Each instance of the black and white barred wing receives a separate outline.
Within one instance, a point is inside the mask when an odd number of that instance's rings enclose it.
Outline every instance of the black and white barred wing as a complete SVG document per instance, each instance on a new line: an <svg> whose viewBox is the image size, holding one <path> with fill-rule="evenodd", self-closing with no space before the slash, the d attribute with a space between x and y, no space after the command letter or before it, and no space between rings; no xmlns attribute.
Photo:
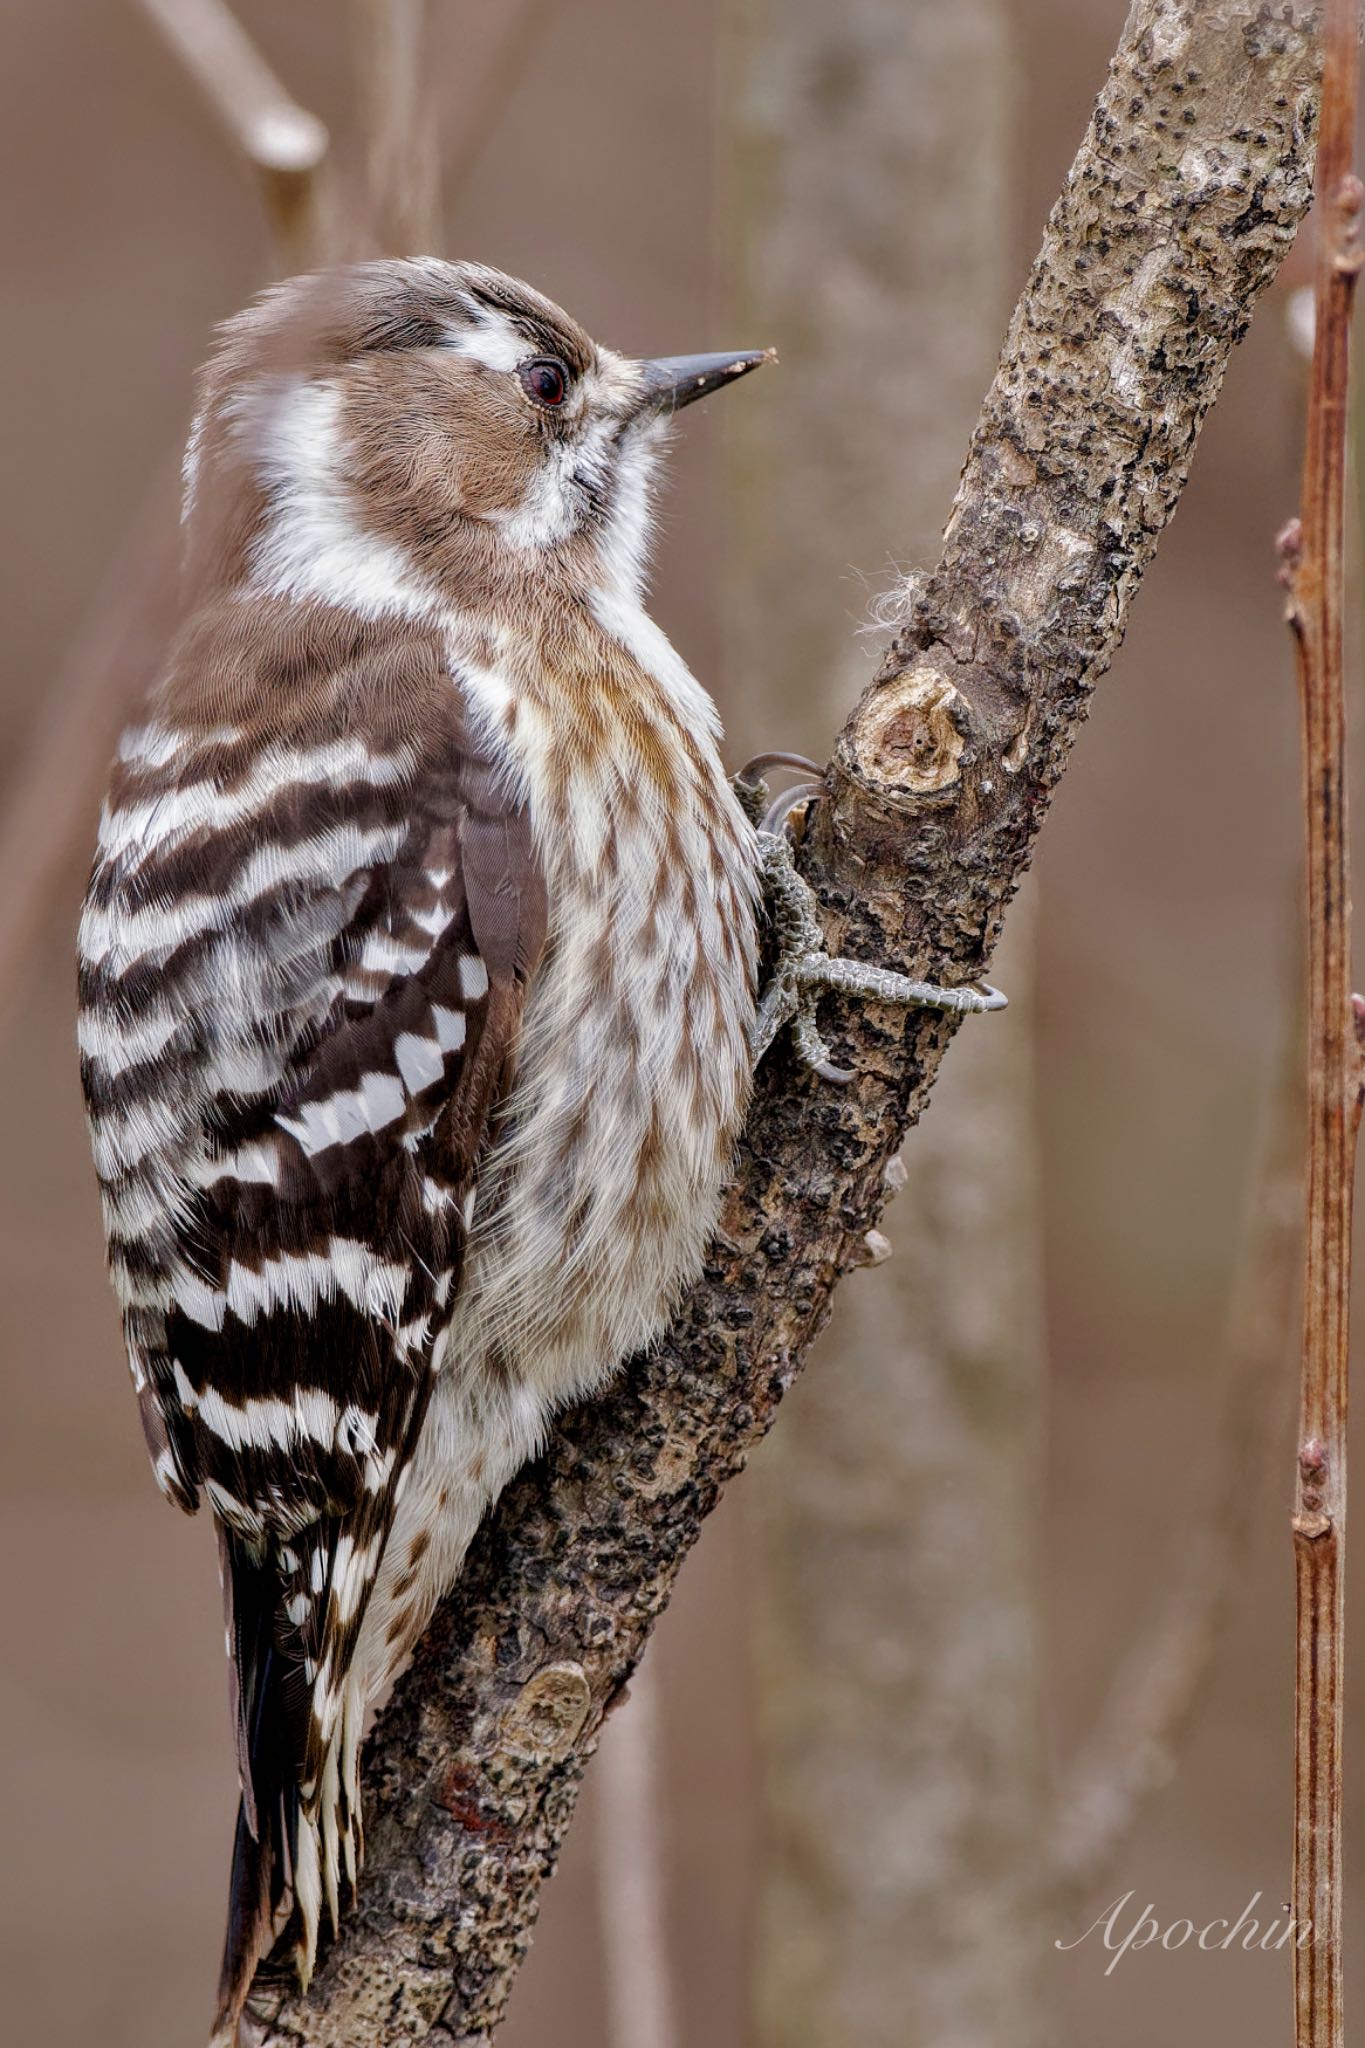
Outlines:
<svg viewBox="0 0 1365 2048"><path fill-rule="evenodd" d="M239 1675L244 1799L253 1804L252 1729L267 1654L283 1666L296 1782L307 1800L428 1390L434 1347L455 1293L481 1153L514 1053L524 991L544 940L544 898L525 822L454 725L380 754L355 735L259 748L234 731L176 732L159 723L128 736L109 803L81 930L82 1062L114 1275L150 1450L163 1490L190 1509L205 1495L223 1524ZM259 1609L270 1599L268 1645Z"/></svg>

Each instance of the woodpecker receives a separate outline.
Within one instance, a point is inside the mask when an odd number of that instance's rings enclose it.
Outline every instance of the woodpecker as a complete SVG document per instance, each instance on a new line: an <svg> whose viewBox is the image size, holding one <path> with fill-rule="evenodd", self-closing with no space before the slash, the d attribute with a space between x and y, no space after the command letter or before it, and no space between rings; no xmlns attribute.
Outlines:
<svg viewBox="0 0 1365 2048"><path fill-rule="evenodd" d="M204 373L185 463L186 574L181 621L144 715L119 744L80 928L79 1044L111 1269L149 1452L162 1492L188 1512L207 1502L218 1532L240 1795L215 2043L233 2043L257 1964L272 1949L307 1985L324 1916L336 1926L361 1855L358 1753L367 1707L391 1681L457 1573L480 1518L565 1405L595 1390L656 1335L700 1263L762 1045L793 1015L808 1058L831 1075L808 1010L819 966L786 966L756 1015L757 912L764 878L782 869L780 829L726 779L715 707L642 606L655 466L673 414L765 362L765 351L636 361L607 350L536 290L475 263L374 262L274 286L225 327ZM991 1001L851 969L836 982L890 1000ZM808 900L790 873L777 893L798 954L821 951Z"/></svg>

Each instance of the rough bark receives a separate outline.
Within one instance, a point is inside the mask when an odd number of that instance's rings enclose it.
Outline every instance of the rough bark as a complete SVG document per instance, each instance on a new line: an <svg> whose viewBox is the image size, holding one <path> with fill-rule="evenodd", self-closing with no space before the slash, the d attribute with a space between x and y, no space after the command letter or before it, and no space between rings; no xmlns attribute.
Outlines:
<svg viewBox="0 0 1365 2048"><path fill-rule="evenodd" d="M1037 1565L1044 1387L1030 1024L1031 897L1014 904L992 974L1011 994L1005 1028L969 1028L953 1055L885 1226L895 1254L849 1287L743 1493L751 1529L763 1818L755 1970L756 2039L770 2048L907 2048L950 2040L962 2048L1027 2048L1045 2038L1038 1977L1048 1949L1038 1845L1048 1834L1037 1679ZM772 743L822 750L872 667L868 638L849 631L887 576L888 543L904 561L930 561L1009 305L1015 67L1004 0L742 0L726 132L734 137L727 207L737 310L726 331L781 337L781 374L725 419L738 532L726 555L729 689L721 704L738 753ZM972 1543L965 1547L946 1503L971 1503Z"/></svg>
<svg viewBox="0 0 1365 2048"><path fill-rule="evenodd" d="M976 431L938 564L840 740L805 852L841 949L953 981L982 972L1094 684L1117 646L1131 601L1182 488L1200 425L1258 296L1271 279L1308 202L1319 46L1311 8L1243 0L1136 0L1087 137L1049 224ZM500 2017L603 1716L620 1692L704 1516L764 1431L826 1316L836 1280L863 1261L886 1196L886 1166L921 1107L952 1029L944 1018L868 1011L842 1019L838 1056L859 1069L853 1086L837 1091L796 1070L784 1045L768 1060L707 1268L655 1356L637 1363L608 1397L566 1418L543 1459L509 1488L381 1723L368 1753L368 1866L359 1906L307 1999L286 2001L265 2026L270 2043L487 2042Z"/></svg>

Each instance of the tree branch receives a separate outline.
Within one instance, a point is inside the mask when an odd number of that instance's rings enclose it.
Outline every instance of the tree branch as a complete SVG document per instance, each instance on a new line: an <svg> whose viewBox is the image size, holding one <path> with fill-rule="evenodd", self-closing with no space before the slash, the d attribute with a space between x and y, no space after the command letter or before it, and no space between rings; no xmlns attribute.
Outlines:
<svg viewBox="0 0 1365 2048"><path fill-rule="evenodd" d="M1088 134L1050 222L977 429L938 565L919 588L876 680L846 726L804 850L840 949L954 980L981 973L1093 687L1118 645L1133 596L1181 491L1199 428L1257 298L1273 276L1308 202L1319 48L1308 0L1269 12L1254 0L1136 0ZM544 1458L508 1489L377 1730L367 1755L368 1868L359 1905L306 2000L275 2001L263 2037L272 2047L410 2040L486 2043L500 2017L603 1716L625 1682L704 1516L770 1424L843 1274L863 1261L885 1197L885 1165L922 1105L953 1027L928 1012L908 1020L873 1010L845 1021L843 1054L859 1072L843 1092L796 1072L783 1047L769 1057L708 1266L663 1344L602 1400L565 1418Z"/></svg>

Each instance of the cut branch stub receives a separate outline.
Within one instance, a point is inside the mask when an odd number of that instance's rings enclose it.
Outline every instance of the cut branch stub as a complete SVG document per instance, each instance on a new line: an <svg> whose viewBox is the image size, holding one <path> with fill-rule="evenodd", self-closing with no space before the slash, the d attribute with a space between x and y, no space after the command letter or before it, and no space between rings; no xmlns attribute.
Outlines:
<svg viewBox="0 0 1365 2048"><path fill-rule="evenodd" d="M553 1764L569 1754L584 1725L592 1705L590 1687L580 1664L562 1661L542 1668L529 1679L502 1720L502 1746L515 1757L529 1761Z"/></svg>
<svg viewBox="0 0 1365 2048"><path fill-rule="evenodd" d="M927 666L892 679L868 707L867 715L850 739L850 753L861 778L886 796L900 790L911 796L935 794L959 781L961 759L968 745L968 708L948 677Z"/></svg>

